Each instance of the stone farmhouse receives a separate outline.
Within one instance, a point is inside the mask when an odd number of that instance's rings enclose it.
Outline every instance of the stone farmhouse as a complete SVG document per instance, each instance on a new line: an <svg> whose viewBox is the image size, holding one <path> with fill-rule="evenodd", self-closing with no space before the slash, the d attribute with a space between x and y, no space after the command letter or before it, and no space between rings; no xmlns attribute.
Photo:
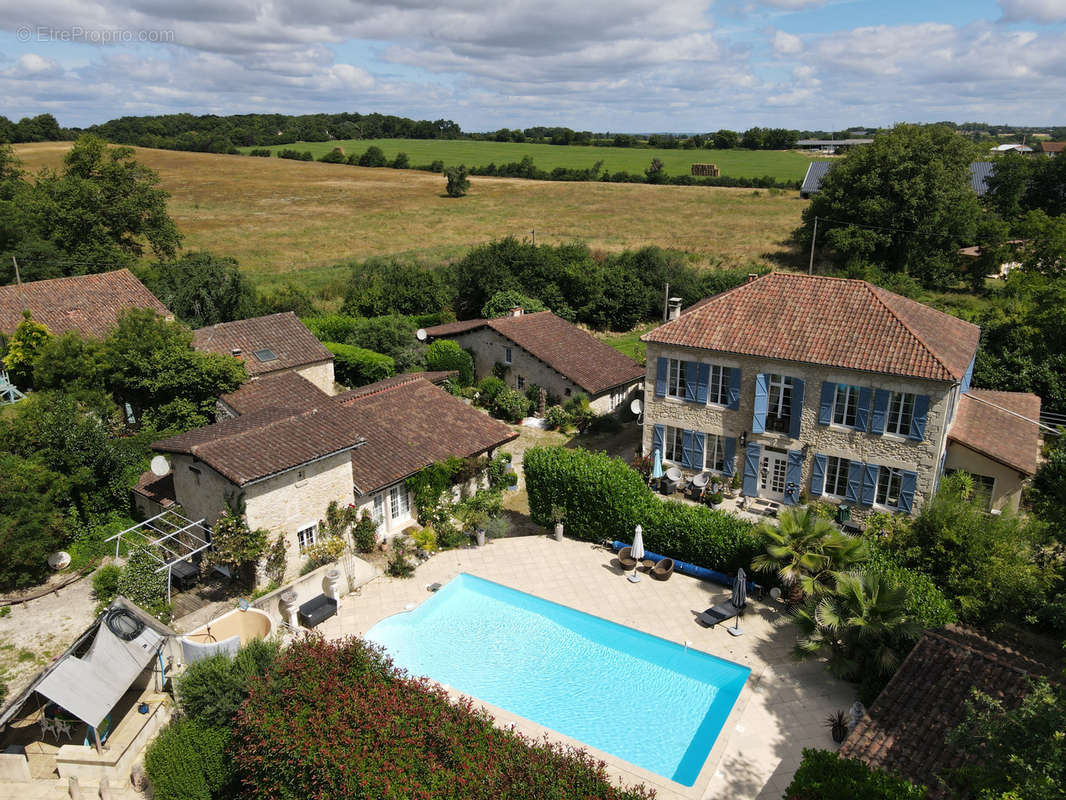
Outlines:
<svg viewBox="0 0 1066 800"><path fill-rule="evenodd" d="M699 302L642 337L647 347L646 399L642 449L648 456L658 449L664 460L690 474L706 470L728 478L739 474L744 495L795 505L803 495L849 505L859 517L874 509L915 513L933 493L944 470L963 470L972 474L990 509L1017 508L1023 482L1035 472L1039 443L1039 398L1034 395L973 390L970 383L980 330L976 326L860 280L773 273Z"/></svg>
<svg viewBox="0 0 1066 800"><path fill-rule="evenodd" d="M548 311L531 313L515 307L509 316L490 319L476 319L444 324L425 329L430 338L451 338L473 354L476 374L479 379L492 375L497 364L506 370L506 381L511 387L523 391L531 384L539 386L564 403L576 392L587 394L593 412L604 414L624 407L639 386L643 373L639 364L581 329Z"/></svg>
<svg viewBox="0 0 1066 800"><path fill-rule="evenodd" d="M299 374L328 395L336 392L332 353L320 343L291 311L259 317L217 324L194 331L193 347L198 350L234 356L243 361L250 379L291 371Z"/></svg>
<svg viewBox="0 0 1066 800"><path fill-rule="evenodd" d="M248 524L287 538L289 558L288 573L298 573L305 550L317 541L318 525L331 501L354 505L374 515L380 538L390 538L416 523L405 479L426 466L449 457L491 456L496 449L517 437L510 427L487 416L432 383L440 374L417 373L401 375L332 397L292 369L253 379L234 392L220 398L220 421L152 444L153 449L170 457L173 498L191 519L204 519L208 527L236 500L243 501ZM167 493L163 481L150 481L138 490L143 497Z"/></svg>
<svg viewBox="0 0 1066 800"><path fill-rule="evenodd" d="M28 310L35 321L44 324L52 334L57 336L70 331L76 332L87 338L104 339L114 328L119 314L131 308L147 308L153 310L166 319L173 319L172 313L127 268L103 273L50 279L12 285L0 286L0 335L11 336L23 318L23 311Z"/></svg>

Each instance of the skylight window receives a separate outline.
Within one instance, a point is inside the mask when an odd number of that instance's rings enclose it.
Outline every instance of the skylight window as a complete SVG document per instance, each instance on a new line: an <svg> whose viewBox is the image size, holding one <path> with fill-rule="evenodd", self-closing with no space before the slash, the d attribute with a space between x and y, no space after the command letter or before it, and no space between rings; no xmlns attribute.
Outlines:
<svg viewBox="0 0 1066 800"><path fill-rule="evenodd" d="M255 350L253 354L258 361L263 362L268 362L279 359L278 357L271 349L265 348L263 349Z"/></svg>

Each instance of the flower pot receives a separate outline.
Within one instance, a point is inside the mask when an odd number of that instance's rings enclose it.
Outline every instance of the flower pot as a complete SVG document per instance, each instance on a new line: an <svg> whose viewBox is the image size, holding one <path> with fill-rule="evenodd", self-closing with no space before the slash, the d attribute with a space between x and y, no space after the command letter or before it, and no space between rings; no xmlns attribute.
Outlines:
<svg viewBox="0 0 1066 800"><path fill-rule="evenodd" d="M476 542L478 547L481 547L485 545L486 536L484 531L479 529L475 533Z"/></svg>
<svg viewBox="0 0 1066 800"><path fill-rule="evenodd" d="M556 541L562 541L564 533L564 527L563 523L559 522L554 525L554 537Z"/></svg>

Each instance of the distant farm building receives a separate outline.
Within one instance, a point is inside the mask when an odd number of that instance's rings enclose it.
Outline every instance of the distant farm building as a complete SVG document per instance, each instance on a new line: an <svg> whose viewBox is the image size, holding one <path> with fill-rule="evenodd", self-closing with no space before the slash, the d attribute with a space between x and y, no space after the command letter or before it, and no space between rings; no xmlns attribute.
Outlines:
<svg viewBox="0 0 1066 800"><path fill-rule="evenodd" d="M720 177L720 170L716 164L698 163L691 164L691 175L701 177Z"/></svg>
<svg viewBox="0 0 1066 800"><path fill-rule="evenodd" d="M827 154L832 154L849 148L853 146L864 145L874 142L872 138L849 138L836 140L811 139L797 140L796 146L803 149L812 150L817 150Z"/></svg>
<svg viewBox="0 0 1066 800"><path fill-rule="evenodd" d="M808 198L820 191L822 182L834 162L824 161L811 161L800 188L801 197ZM990 176L994 173L995 163L990 161L979 161L970 163L970 180L972 188L979 197L983 197L987 193L988 187L987 182Z"/></svg>

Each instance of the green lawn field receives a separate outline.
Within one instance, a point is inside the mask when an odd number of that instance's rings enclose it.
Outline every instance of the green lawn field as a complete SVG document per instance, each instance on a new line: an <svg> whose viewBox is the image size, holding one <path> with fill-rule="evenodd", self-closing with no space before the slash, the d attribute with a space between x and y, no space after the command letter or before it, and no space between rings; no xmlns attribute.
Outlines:
<svg viewBox="0 0 1066 800"><path fill-rule="evenodd" d="M274 147L270 150L292 149L311 152L317 158L340 146L346 154L363 152L370 146L379 146L390 161L400 152L406 152L412 166L425 165L440 159L447 166L464 164L470 167L521 161L527 155L532 157L537 167L549 171L557 167L588 168L601 159L609 172L643 173L653 158L660 158L669 175L688 175L692 163L712 163L718 165L723 176L748 178L770 176L780 180L802 180L810 161L808 157L794 151L698 150L568 146L465 140L431 140L379 139L375 140L342 140L326 142L302 142ZM241 148L246 153L254 148Z"/></svg>

